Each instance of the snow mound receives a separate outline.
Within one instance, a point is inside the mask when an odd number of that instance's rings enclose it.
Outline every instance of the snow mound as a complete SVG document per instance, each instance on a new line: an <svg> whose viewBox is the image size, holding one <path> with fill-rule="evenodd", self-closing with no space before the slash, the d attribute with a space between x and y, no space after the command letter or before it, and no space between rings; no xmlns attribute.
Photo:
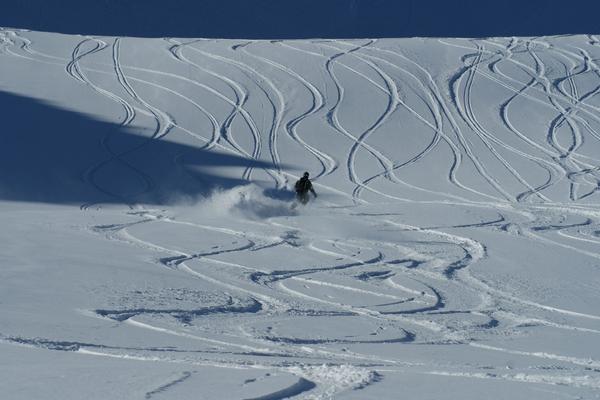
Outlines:
<svg viewBox="0 0 600 400"><path fill-rule="evenodd" d="M318 383L320 387L325 388L325 392L312 394L306 399L326 399L330 398L337 393L347 390L361 389L381 379L381 375L374 371L363 368L350 365L330 365L324 364L317 366L303 366L290 368L290 372L303 377L311 381Z"/></svg>

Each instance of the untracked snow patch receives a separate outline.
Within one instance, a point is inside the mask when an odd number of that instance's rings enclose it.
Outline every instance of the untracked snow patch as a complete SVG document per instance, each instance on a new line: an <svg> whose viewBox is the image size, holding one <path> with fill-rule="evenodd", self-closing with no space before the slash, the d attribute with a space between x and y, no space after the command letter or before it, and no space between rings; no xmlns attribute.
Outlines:
<svg viewBox="0 0 600 400"><path fill-rule="evenodd" d="M270 197L265 195L263 189L258 186L253 184L240 186L227 190L216 190L198 206L201 212L210 216L223 216L232 214L252 219L263 219L282 216L296 215L298 213L291 208L291 203Z"/></svg>

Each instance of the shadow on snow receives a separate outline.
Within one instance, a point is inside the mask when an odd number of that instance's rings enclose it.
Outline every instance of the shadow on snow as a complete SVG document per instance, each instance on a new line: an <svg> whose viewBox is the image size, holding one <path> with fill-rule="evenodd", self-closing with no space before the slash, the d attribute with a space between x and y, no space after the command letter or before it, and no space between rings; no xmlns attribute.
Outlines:
<svg viewBox="0 0 600 400"><path fill-rule="evenodd" d="M217 188L227 189L249 182L224 175L230 167L240 169L231 176L241 176L241 171L247 168L273 168L271 163L241 157L233 154L211 150L171 141L168 135L160 139L152 139L150 134L141 129L126 128L117 124L101 121L80 113L62 109L42 101L0 91L0 111L3 116L3 125L0 131L0 200L86 205L101 203L130 203L166 204L181 200L191 200L209 193Z"/></svg>

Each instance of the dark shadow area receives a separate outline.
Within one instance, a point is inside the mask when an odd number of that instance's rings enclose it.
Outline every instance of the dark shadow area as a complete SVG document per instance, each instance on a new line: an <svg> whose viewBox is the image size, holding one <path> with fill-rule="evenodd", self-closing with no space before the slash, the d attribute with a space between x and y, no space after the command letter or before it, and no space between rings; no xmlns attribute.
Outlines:
<svg viewBox="0 0 600 400"><path fill-rule="evenodd" d="M228 189L249 182L221 175L228 168L271 168L272 164L245 158L224 152L209 151L196 147L173 142L167 136L157 140L150 139L151 133L97 120L89 116L59 108L41 101L0 91L0 113L3 123L0 129L0 200L69 204L124 203L144 202L150 204L166 204L182 200L191 200L209 193L216 188ZM113 154L124 154L118 158Z"/></svg>
<svg viewBox="0 0 600 400"><path fill-rule="evenodd" d="M600 2L596 0L504 0L495 2L478 0L217 0L99 0L95 1L65 0L50 2L46 0L14 0L2 5L0 15L0 26L55 32L117 36L158 37L192 37L250 39L333 38L424 37L460 37L529 36L600 32L598 17Z"/></svg>

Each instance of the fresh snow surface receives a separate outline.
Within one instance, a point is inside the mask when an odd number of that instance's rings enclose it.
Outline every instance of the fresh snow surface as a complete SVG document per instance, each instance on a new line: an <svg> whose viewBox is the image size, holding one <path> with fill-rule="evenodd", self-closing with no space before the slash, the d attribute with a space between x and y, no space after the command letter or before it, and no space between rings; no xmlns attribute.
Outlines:
<svg viewBox="0 0 600 400"><path fill-rule="evenodd" d="M0 31L0 375L1 399L461 399L599 399L600 391L600 39L594 36L522 38L253 41L86 37L4 29ZM319 198L293 209L292 183L306 170L311 172Z"/></svg>

